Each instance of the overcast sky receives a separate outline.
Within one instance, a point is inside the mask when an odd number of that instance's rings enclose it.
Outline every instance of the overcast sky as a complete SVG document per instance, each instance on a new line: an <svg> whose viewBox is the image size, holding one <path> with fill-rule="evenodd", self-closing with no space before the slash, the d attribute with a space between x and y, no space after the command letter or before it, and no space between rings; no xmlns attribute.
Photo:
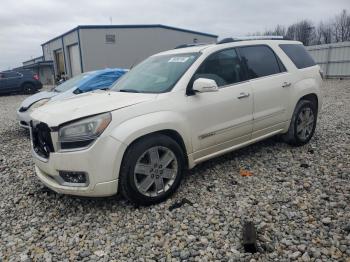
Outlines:
<svg viewBox="0 0 350 262"><path fill-rule="evenodd" d="M237 36L272 28L277 24L288 25L302 19L307 18L317 23L322 20L327 20L337 14L343 9L350 9L350 0L244 0L240 1L228 0L134 0L130 1L126 0L32 0L1 0L0 17L0 70L20 66L23 61L42 55L41 44L50 39L79 25L94 24L110 24L110 16L113 24L162 24L216 34L221 38L228 36Z"/></svg>

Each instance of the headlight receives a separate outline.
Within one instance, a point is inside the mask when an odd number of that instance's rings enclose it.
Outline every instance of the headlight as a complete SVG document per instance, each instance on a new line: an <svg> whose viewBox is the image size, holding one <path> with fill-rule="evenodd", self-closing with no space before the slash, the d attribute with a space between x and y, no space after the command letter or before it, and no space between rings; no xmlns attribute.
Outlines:
<svg viewBox="0 0 350 262"><path fill-rule="evenodd" d="M48 99L42 99L32 104L29 108L32 110L36 109L37 108L42 106L47 103L50 99L46 98Z"/></svg>
<svg viewBox="0 0 350 262"><path fill-rule="evenodd" d="M106 113L98 115L91 117L85 118L61 127L59 130L58 135L59 145L60 149L78 149L85 148L92 144L102 133L107 127L111 121L112 118L111 113Z"/></svg>

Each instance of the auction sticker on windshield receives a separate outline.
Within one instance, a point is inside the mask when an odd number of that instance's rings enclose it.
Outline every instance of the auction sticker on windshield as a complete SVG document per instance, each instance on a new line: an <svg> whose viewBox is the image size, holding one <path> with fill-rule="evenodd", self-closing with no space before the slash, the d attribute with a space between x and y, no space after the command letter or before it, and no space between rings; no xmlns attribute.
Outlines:
<svg viewBox="0 0 350 262"><path fill-rule="evenodd" d="M190 57L174 57L170 58L168 62L183 63L187 61Z"/></svg>

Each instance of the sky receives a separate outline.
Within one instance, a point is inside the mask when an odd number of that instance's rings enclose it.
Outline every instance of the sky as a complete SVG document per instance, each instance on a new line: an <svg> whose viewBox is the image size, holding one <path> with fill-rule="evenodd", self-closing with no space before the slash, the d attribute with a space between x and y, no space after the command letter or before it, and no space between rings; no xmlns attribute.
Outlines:
<svg viewBox="0 0 350 262"><path fill-rule="evenodd" d="M276 24L288 25L305 18L317 23L323 20L328 20L343 9L350 10L350 0L232 0L123 0L23 0L1 0L0 17L0 71L22 65L23 61L42 55L41 44L79 25L125 24L161 24L193 30L220 35L219 38L238 36L274 28Z"/></svg>

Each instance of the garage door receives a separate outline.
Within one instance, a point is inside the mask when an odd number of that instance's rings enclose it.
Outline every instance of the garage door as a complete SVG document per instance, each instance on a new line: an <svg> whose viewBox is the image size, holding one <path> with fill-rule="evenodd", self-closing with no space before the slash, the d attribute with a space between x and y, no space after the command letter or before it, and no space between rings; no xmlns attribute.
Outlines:
<svg viewBox="0 0 350 262"><path fill-rule="evenodd" d="M56 65L57 73L60 77L63 74L65 74L65 72L64 59L62 50L58 50L56 51L55 52L55 59Z"/></svg>
<svg viewBox="0 0 350 262"><path fill-rule="evenodd" d="M71 72L72 76L75 76L80 74L81 72L80 55L78 46L77 44L69 47L69 54L70 60Z"/></svg>

